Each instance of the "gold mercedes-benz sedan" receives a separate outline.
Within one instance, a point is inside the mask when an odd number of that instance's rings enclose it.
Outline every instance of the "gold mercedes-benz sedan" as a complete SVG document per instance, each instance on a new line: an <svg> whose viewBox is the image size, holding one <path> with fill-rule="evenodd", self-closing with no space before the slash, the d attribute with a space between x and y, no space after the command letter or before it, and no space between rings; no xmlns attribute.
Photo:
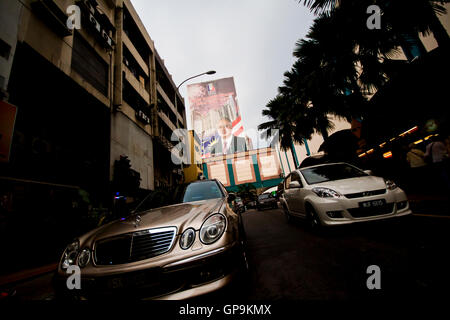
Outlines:
<svg viewBox="0 0 450 320"><path fill-rule="evenodd" d="M167 299L174 300L190 298L222 289L248 268L244 246L244 232L241 216L233 211L234 194L228 192L218 180L200 180L186 185L180 185L173 196L173 204L167 206L136 213L109 223L78 238L68 245L61 258L55 278L56 291L65 295L88 299L102 297L123 297L141 299ZM80 270L78 288L75 271Z"/></svg>

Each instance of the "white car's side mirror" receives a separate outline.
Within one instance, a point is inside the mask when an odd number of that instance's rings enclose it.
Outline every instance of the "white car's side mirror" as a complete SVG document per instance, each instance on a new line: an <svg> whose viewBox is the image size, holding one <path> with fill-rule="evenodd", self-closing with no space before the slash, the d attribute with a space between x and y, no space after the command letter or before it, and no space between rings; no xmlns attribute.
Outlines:
<svg viewBox="0 0 450 320"><path fill-rule="evenodd" d="M373 174L372 170L365 170L363 171L369 175L373 175Z"/></svg>
<svg viewBox="0 0 450 320"><path fill-rule="evenodd" d="M294 181L289 183L289 188L301 188L301 186L299 182L298 181Z"/></svg>

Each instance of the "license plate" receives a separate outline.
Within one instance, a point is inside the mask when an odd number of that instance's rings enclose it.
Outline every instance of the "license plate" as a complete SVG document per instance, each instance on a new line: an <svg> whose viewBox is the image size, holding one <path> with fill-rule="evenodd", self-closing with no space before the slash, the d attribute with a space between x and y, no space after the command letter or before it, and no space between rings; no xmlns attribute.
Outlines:
<svg viewBox="0 0 450 320"><path fill-rule="evenodd" d="M143 273L137 273L139 274L128 275L118 278L113 278L108 280L107 284L108 288L113 289L117 289L133 287L148 286L155 286L160 284L157 278L150 277Z"/></svg>
<svg viewBox="0 0 450 320"><path fill-rule="evenodd" d="M378 199L380 200L374 200L362 202L359 203L360 208L365 208L380 207L385 205L386 203L387 202L383 199Z"/></svg>

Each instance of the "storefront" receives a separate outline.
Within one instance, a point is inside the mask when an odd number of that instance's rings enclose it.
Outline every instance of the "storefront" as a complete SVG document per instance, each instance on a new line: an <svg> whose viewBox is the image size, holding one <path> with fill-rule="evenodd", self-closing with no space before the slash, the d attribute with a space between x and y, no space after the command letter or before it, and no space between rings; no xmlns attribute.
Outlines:
<svg viewBox="0 0 450 320"><path fill-rule="evenodd" d="M26 44L18 44L15 55L9 85L9 103L17 105L17 111L9 161L0 164L1 228L1 250L15 263L2 266L1 272L44 263L54 261L65 243L88 226L94 208L104 208L110 205L109 175L110 117L109 109L93 97L66 75L42 57Z"/></svg>

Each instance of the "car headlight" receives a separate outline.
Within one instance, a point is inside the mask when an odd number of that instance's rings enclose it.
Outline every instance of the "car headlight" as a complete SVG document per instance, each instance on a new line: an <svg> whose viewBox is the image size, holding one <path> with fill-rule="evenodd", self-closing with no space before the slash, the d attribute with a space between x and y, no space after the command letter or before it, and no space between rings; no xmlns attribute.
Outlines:
<svg viewBox="0 0 450 320"><path fill-rule="evenodd" d="M393 190L397 188L397 185L391 180L385 180L386 188L389 190Z"/></svg>
<svg viewBox="0 0 450 320"><path fill-rule="evenodd" d="M83 268L84 267L89 263L90 259L90 255L91 253L89 249L88 248L84 248L78 257L78 263L79 267Z"/></svg>
<svg viewBox="0 0 450 320"><path fill-rule="evenodd" d="M78 255L79 251L79 242L77 239L67 246L64 252L63 257L61 264L61 269L66 269L70 266L75 264L76 263L76 259Z"/></svg>
<svg viewBox="0 0 450 320"><path fill-rule="evenodd" d="M342 196L341 194L331 189L322 187L315 187L317 188L313 188L312 191L322 198L329 198L327 197L339 198Z"/></svg>
<svg viewBox="0 0 450 320"><path fill-rule="evenodd" d="M215 214L208 218L203 224L200 230L200 240L205 244L210 244L214 242L219 239L222 235L225 229L226 225L226 219L223 215L219 214Z"/></svg>
<svg viewBox="0 0 450 320"><path fill-rule="evenodd" d="M195 230L191 228L190 228L186 230L185 230L181 236L180 241L180 247L185 250L189 248L194 242L195 238Z"/></svg>

